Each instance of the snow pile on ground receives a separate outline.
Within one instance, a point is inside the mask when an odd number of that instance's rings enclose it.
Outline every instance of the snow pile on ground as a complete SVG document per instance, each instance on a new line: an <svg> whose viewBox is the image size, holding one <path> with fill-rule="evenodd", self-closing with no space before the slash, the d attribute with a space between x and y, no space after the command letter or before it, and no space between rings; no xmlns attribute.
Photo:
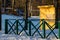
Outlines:
<svg viewBox="0 0 60 40"><path fill-rule="evenodd" d="M50 38L44 39L37 37L30 37L32 36L28 37L30 36L26 36L14 35L9 35L3 34L0 36L0 40L60 40L55 38Z"/></svg>
<svg viewBox="0 0 60 40"><path fill-rule="evenodd" d="M17 35L9 34L0 34L0 40L60 40L55 38L56 37L52 37L45 39L41 39L43 38L38 37L26 36Z"/></svg>

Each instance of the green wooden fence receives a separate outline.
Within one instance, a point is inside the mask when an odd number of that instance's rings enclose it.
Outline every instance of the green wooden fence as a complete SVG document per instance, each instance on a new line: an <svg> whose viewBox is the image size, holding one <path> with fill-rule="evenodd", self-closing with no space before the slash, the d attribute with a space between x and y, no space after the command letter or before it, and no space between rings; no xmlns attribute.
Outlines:
<svg viewBox="0 0 60 40"><path fill-rule="evenodd" d="M23 31L26 33L27 36L34 36L36 32L39 34L40 37L42 38L48 38L51 35L52 32L53 34L57 39L59 38L60 39L60 23L58 22L59 30L58 31L59 31L58 36L56 34L54 31L55 28L52 28L53 26L57 24L55 24L51 26L44 20L39 21L39 23L38 23L37 25L34 25L34 23L32 21L38 21L38 20L28 20L28 30L26 31L24 27L25 26L25 24L23 26L22 23L24 23L25 22L25 19L18 19L17 21L16 19L7 19L5 20L5 34L11 34L13 32L15 34L19 35ZM51 31L46 35L46 29L45 29L45 25L47 25L49 29ZM37 30L41 30L39 29L42 26L43 29L42 29L43 30L43 35L40 33L40 31ZM32 27L33 27L33 29L35 29L35 31L32 33L33 30L32 30ZM15 20L15 22L13 23L10 21L13 20L14 21ZM18 28L21 27L22 29L21 30ZM40 25L37 27L38 24ZM40 22L43 22L40 24ZM21 20L22 22L20 22ZM37 27L37 28L36 28ZM12 31L11 31L12 30ZM20 30L20 31L19 31ZM28 32L27 32L28 31Z"/></svg>

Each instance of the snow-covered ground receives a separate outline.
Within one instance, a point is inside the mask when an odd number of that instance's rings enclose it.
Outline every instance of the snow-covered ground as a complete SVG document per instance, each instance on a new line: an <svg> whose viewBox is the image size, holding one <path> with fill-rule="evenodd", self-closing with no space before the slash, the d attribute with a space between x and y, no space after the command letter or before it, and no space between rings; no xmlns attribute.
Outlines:
<svg viewBox="0 0 60 40"><path fill-rule="evenodd" d="M60 40L55 38L57 37L54 37L53 32L48 38L44 39L42 39L36 32L36 35L32 37L33 36L26 36L24 32L23 31L21 35L9 34L4 34L5 30L4 32L5 28L5 19L23 19L23 17L20 17L11 15L7 15L3 14L2 17L2 31L0 31L0 40ZM56 34L57 36L58 34L58 29L55 29L54 31ZM46 33L49 33L50 30L47 30ZM34 23L36 23L35 21ZM33 19L33 18L32 17L32 19ZM32 32L33 32L33 31L32 30ZM41 33L42 35L42 32Z"/></svg>

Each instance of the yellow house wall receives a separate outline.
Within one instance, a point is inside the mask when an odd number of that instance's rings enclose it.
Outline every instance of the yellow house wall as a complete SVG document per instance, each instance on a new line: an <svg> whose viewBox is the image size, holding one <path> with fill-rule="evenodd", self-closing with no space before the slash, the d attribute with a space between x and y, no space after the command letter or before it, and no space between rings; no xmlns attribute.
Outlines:
<svg viewBox="0 0 60 40"><path fill-rule="evenodd" d="M52 5L47 5L43 6L38 6L38 7L40 11L40 19L45 19L46 22L50 24L48 25L52 25L51 26L55 24L55 7ZM46 24L45 28L48 29L49 29ZM51 27L54 28L56 26ZM42 25L41 28L39 29L42 29Z"/></svg>

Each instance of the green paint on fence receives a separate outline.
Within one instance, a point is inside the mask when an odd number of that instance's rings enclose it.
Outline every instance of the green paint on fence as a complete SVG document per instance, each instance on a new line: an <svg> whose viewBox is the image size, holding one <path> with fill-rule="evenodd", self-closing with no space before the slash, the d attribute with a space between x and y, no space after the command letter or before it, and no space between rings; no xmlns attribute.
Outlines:
<svg viewBox="0 0 60 40"><path fill-rule="evenodd" d="M43 33L45 39L46 38L45 27L45 20L43 20L43 26L42 24L43 29Z"/></svg>
<svg viewBox="0 0 60 40"><path fill-rule="evenodd" d="M60 38L60 22L58 22L59 34L59 40Z"/></svg>
<svg viewBox="0 0 60 40"><path fill-rule="evenodd" d="M5 23L5 34L8 34L8 20L6 18Z"/></svg>

